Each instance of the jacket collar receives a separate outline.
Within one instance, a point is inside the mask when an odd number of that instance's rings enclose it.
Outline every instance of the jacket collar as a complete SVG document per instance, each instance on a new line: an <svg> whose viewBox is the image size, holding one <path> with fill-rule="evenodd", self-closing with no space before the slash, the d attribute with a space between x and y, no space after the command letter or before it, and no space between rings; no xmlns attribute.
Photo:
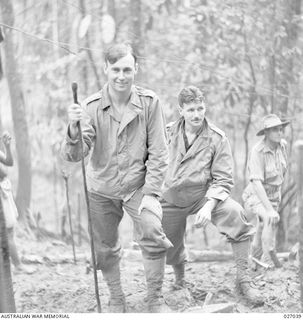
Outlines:
<svg viewBox="0 0 303 320"><path fill-rule="evenodd" d="M180 125L178 132L179 130L179 136L180 146L179 144L181 154L184 156L181 162L182 162L192 157L200 151L205 148L210 144L210 129L208 124L208 120L206 118L204 119L203 128L194 142L187 152L186 152L183 135L184 125L184 118L182 118L181 117L179 125Z"/></svg>
<svg viewBox="0 0 303 320"><path fill-rule="evenodd" d="M143 108L141 104L141 102L135 86L132 86L131 90L131 94L130 99L128 106L133 107L131 106L135 106L134 110L138 108L142 110ZM102 109L105 109L111 106L112 102L110 97L108 88L109 86L107 82L103 87L101 91L102 99Z"/></svg>
<svg viewBox="0 0 303 320"><path fill-rule="evenodd" d="M119 126L118 135L120 135L127 125L136 118L138 114L142 112L143 108L138 94L135 86L132 86L130 100L125 109ZM108 90L108 84L109 83L105 84L102 90L102 109L105 110L103 109L109 108L109 112L113 117L112 109L110 108L112 104L111 98L110 98Z"/></svg>

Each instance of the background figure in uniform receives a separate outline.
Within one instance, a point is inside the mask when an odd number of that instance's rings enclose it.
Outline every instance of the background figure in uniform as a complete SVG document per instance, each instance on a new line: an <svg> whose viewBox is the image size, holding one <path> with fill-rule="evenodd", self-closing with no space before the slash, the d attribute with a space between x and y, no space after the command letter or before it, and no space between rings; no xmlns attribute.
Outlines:
<svg viewBox="0 0 303 320"><path fill-rule="evenodd" d="M225 133L209 122L205 116L206 108L205 99L201 91L193 86L183 88L179 95L179 111L182 117L169 128L169 164L164 184L162 205L163 211L163 228L165 233L174 246L167 251L167 263L173 266L177 286L183 286L185 282L185 267L186 257L184 243L184 238L187 217L192 214L196 214L195 223L196 227L204 227L207 223L212 222L231 244L234 254L237 270L237 277L236 281L238 292L254 304L262 304L263 300L258 291L251 286L251 279L249 275L248 258L250 239L255 231L252 225L248 223L245 217L244 208L230 197L230 192L233 185L233 162L230 145Z"/></svg>
<svg viewBox="0 0 303 320"><path fill-rule="evenodd" d="M289 121L282 122L277 115L273 114L266 115L262 122L262 128L256 135L265 137L255 145L251 151L248 163L249 183L245 189L243 195L244 206L247 211L257 216L257 231L252 244L252 256L267 263L272 267L275 265L279 266L275 251L276 233L279 220L280 219L278 210L281 199L281 188L287 167L287 160L286 141L282 139L284 127L289 124Z"/></svg>
<svg viewBox="0 0 303 320"><path fill-rule="evenodd" d="M32 273L36 270L27 265L22 264L19 256L15 241L14 229L17 222L18 213L13 196L11 183L7 176L7 171L3 165L8 166L13 166L13 158L11 150L11 137L8 132L4 132L2 137L2 141L4 145L5 149L5 154L0 150L0 193L4 215L7 230L9 249L11 260L15 268L15 272L21 272Z"/></svg>
<svg viewBox="0 0 303 320"><path fill-rule="evenodd" d="M137 239L142 252L147 284L147 300L149 312L159 312L164 311L165 305L161 296L161 291L164 273L166 250L172 245L163 232L161 223L162 217L162 209L158 199L167 166L167 144L165 134L165 118L158 97L151 91L133 85L134 79L138 69L137 60L132 48L125 44L116 44L106 52L104 70L108 80L101 91L90 97L83 104L83 108L76 104L71 105L68 112L69 124L62 150L65 159L71 161L79 161L81 157L77 125L77 121L81 120L84 142L85 156L92 150L87 169L87 176L97 260L97 268L101 269L110 292L110 312L125 312L125 300L120 281L120 266L121 248L118 236L118 227L123 215L123 207L133 220Z"/></svg>

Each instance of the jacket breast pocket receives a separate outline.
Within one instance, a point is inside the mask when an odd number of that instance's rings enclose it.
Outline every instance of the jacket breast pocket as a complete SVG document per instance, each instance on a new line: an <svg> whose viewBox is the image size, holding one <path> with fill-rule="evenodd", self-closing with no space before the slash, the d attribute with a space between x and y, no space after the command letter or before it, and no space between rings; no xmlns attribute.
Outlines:
<svg viewBox="0 0 303 320"><path fill-rule="evenodd" d="M268 167L270 168L266 168L265 173L265 182L269 184L275 185L279 185L280 183L279 173L277 169L274 167Z"/></svg>
<svg viewBox="0 0 303 320"><path fill-rule="evenodd" d="M131 150L136 151L139 149L141 150L145 150L147 146L147 135L146 122L142 113L141 113L132 121L128 124L127 131L127 142Z"/></svg>

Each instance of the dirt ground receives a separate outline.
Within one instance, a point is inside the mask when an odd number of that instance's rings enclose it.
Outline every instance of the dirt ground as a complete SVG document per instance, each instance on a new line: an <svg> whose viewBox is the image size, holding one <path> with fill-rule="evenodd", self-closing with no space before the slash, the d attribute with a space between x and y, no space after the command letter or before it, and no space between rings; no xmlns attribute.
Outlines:
<svg viewBox="0 0 303 320"><path fill-rule="evenodd" d="M33 275L12 272L17 312L26 313L60 312L65 313L87 313L96 312L96 304L93 273L88 271L87 265L90 255L90 248L86 245L76 247L77 264L74 264L71 246L59 241L50 240L37 242L26 239L17 239L19 250L24 262L36 267L36 271ZM281 269L263 271L263 273L253 273L256 284L264 295L265 302L264 306L254 308L248 305L235 295L234 288L235 269L231 260L224 262L196 262L188 263L186 269L187 279L192 283L188 288L176 291L172 288L173 280L172 268L167 265L163 291L165 302L174 312L187 312L194 310L203 305L206 293L212 292L213 296L211 303L234 303L232 313L253 313L300 312L300 290L298 272L298 267L286 261ZM127 309L129 313L139 313L146 312L144 298L146 290L143 267L138 250L130 249L125 249L121 264L122 282L127 301ZM108 292L101 275L98 271L98 277L102 312L108 311Z"/></svg>

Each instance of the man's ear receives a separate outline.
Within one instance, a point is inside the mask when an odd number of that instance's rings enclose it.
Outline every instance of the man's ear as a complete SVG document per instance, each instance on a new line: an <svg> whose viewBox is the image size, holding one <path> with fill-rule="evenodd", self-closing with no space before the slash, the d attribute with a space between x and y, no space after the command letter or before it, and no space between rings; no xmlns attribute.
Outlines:
<svg viewBox="0 0 303 320"><path fill-rule="evenodd" d="M139 69L139 67L138 63L135 63L135 73L136 75Z"/></svg>
<svg viewBox="0 0 303 320"><path fill-rule="evenodd" d="M103 67L104 74L107 75L108 67L108 63L106 62L104 62Z"/></svg>
<svg viewBox="0 0 303 320"><path fill-rule="evenodd" d="M183 107L182 109L179 105L178 107L178 110L181 116L182 114L183 116Z"/></svg>

